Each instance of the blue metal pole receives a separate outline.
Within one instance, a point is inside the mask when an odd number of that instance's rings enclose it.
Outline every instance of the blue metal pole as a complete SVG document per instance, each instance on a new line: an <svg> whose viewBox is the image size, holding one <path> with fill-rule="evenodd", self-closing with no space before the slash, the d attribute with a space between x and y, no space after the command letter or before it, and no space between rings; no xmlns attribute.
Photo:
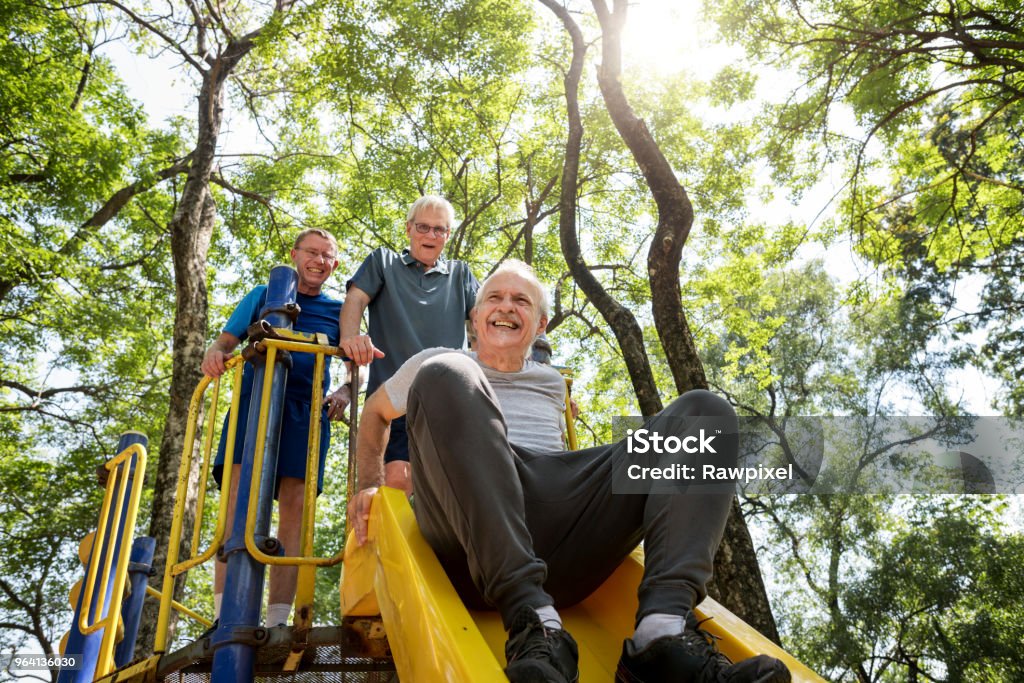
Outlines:
<svg viewBox="0 0 1024 683"><path fill-rule="evenodd" d="M251 642L234 642L235 629L244 634L259 626L265 567L247 552L244 539L246 518L249 503L260 402L264 386L265 368L257 366L255 370L231 535L224 548L228 555L225 586L218 628L211 638L211 644L215 649L212 668L211 683L251 683L255 668L255 645ZM264 474L260 482L256 532L257 538L266 537L271 513L284 394L288 373L287 367L282 361L275 370L271 390L271 400L267 417L264 453ZM293 323L283 308L296 300L298 274L290 267L280 266L271 270L268 286L266 305L260 316L273 327L291 329Z"/></svg>
<svg viewBox="0 0 1024 683"><path fill-rule="evenodd" d="M62 669L58 676L58 683L91 683L94 678L103 632L102 630L88 634L82 634L79 628L80 614L85 592L84 588L88 580L86 576L76 604L72 623L64 656L75 656L77 668L73 670ZM105 618L112 607L111 602L114 580L114 575L120 554L123 550L121 546L122 534L118 533L112 538L112 532L117 528L123 528L128 510L128 495L119 510L111 510L107 522L105 533L105 547L113 542L114 556L110 566L110 574L107 578L107 589L103 599L104 609L96 620ZM115 455L135 444L149 445L146 435L136 432L124 432L119 440ZM131 490L131 481L135 474L137 456L133 456L127 471L128 482L127 491ZM91 602L94 607L99 603L99 591L102 581L97 580ZM86 566L86 573L91 563L92 554L104 551L93 543Z"/></svg>
<svg viewBox="0 0 1024 683"><path fill-rule="evenodd" d="M142 612L146 596L146 590L156 546L156 538L146 536L134 539L128 567L130 588L131 588L130 598L126 600L122 608L122 618L124 626L124 637L115 650L115 666L119 669L132 661Z"/></svg>

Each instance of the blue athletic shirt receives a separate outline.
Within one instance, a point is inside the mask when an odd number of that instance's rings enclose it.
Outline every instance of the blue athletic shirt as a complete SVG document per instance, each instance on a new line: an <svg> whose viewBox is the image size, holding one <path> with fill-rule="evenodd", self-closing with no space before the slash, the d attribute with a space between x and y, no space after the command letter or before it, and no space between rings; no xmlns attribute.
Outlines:
<svg viewBox="0 0 1024 683"><path fill-rule="evenodd" d="M339 330L338 323L342 302L321 294L314 296L297 293L296 302L301 309L293 328L297 332L326 334L331 345L337 346L339 342ZM259 319L259 314L266 302L267 285L258 285L241 300L224 326L223 330L243 340L247 339L246 330L251 324ZM310 353L291 353L293 364L286 387L286 397L308 403L311 399L315 355ZM247 363L244 370L242 392L246 395L251 393L254 374L252 366ZM330 355L326 359L322 389L325 393L330 387Z"/></svg>

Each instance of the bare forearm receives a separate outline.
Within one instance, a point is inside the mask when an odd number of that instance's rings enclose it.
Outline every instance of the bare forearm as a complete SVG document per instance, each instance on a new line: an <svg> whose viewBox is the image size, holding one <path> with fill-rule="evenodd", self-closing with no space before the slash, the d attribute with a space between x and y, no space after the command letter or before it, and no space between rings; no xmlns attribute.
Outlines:
<svg viewBox="0 0 1024 683"><path fill-rule="evenodd" d="M341 311L339 321L339 325L340 335L342 339L355 336L359 334L360 328L368 297L362 292L353 286L349 291Z"/></svg>
<svg viewBox="0 0 1024 683"><path fill-rule="evenodd" d="M338 345L347 357L360 366L368 365L376 358L384 357L384 352L374 346L372 339L367 335L359 335L363 313L370 301L369 296L357 287L352 285L349 289L339 319L340 340Z"/></svg>
<svg viewBox="0 0 1024 683"><path fill-rule="evenodd" d="M357 490L380 486L384 483L384 468L383 457L385 442L385 437L390 422L377 415L364 415L359 427L356 456L357 468Z"/></svg>
<svg viewBox="0 0 1024 683"><path fill-rule="evenodd" d="M221 352L230 354L240 343L240 339L227 332L221 332L221 333L209 348L214 349Z"/></svg>
<svg viewBox="0 0 1024 683"><path fill-rule="evenodd" d="M395 409L383 388L380 388L369 397L360 420L356 452L357 482L356 493L348 502L348 519L357 541L360 545L367 540L370 508L370 503L378 487L385 483L383 456L386 434L391 421L403 414Z"/></svg>
<svg viewBox="0 0 1024 683"><path fill-rule="evenodd" d="M237 347L240 342L239 338L227 332L222 332L206 351L201 364L201 370L207 375L211 377L218 377L225 372L225 364L229 358L232 351Z"/></svg>

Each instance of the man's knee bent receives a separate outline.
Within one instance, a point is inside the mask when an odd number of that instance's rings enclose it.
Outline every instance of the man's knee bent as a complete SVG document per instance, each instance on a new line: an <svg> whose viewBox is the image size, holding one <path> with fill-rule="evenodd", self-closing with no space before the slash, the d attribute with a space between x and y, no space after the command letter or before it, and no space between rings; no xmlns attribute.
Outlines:
<svg viewBox="0 0 1024 683"><path fill-rule="evenodd" d="M704 389L696 389L688 391L681 395L662 412L670 415L719 417L735 421L736 415L734 408L722 397Z"/></svg>
<svg viewBox="0 0 1024 683"><path fill-rule="evenodd" d="M467 356L455 352L441 354L426 360L418 371L410 389L410 397L443 397L445 404L470 394L473 388L478 386L483 374L477 363Z"/></svg>
<svg viewBox="0 0 1024 683"><path fill-rule="evenodd" d="M668 418L669 431L683 432L689 430L698 430L702 434L713 435L706 441L714 440L713 456L700 455L696 457L713 457L713 461L705 464L713 464L717 466L729 466L734 464L738 455L739 426L735 410L725 399L709 391L699 389L686 392L661 412L661 417Z"/></svg>

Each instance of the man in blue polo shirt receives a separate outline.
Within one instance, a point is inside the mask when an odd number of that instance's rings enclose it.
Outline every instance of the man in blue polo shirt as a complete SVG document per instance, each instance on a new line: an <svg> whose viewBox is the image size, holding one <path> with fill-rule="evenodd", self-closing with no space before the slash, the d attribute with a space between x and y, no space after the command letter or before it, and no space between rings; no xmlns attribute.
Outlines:
<svg viewBox="0 0 1024 683"><path fill-rule="evenodd" d="M439 196L427 195L416 200L407 213L406 230L410 245L400 254L383 247L370 253L347 285L346 301L340 317L341 349L360 366L371 363L367 395L371 394L412 356L424 349L436 347L462 348L465 342L465 323L473 306L479 284L465 262L445 259L442 254L454 221L454 209L448 201ZM386 485L411 491L405 419L392 421L384 459ZM369 307L369 328L367 336L359 334L363 312Z"/></svg>
<svg viewBox="0 0 1024 683"><path fill-rule="evenodd" d="M294 555L299 548L312 393L314 386L326 393L330 385L330 358L328 356L323 378L313 377L315 355L307 353L292 353L293 365L286 385L277 468L277 482L275 492L279 507L278 537L288 555ZM336 345L339 339L337 321L343 303L324 295L321 288L338 266L338 246L332 234L319 229L308 229L298 235L290 254L298 275L297 302L301 310L293 326L296 331L327 334L330 344ZM206 376L218 377L225 372L225 364L232 352L246 337L246 329L258 319L266 300L266 285L260 285L250 291L236 307L217 339L206 352L201 367ZM270 570L269 599L266 624L274 626L286 623L296 589L297 568L275 565ZM241 460L254 374L252 366L247 363L244 371L231 483L228 528L234 511ZM326 398L322 418L341 420L350 399L350 390L347 384ZM322 490L326 452L329 446L330 430L325 427L320 431L320 455L317 491ZM226 567L223 562L215 562L215 613L219 617ZM229 415L226 419L214 467L214 476L219 485L222 479Z"/></svg>

